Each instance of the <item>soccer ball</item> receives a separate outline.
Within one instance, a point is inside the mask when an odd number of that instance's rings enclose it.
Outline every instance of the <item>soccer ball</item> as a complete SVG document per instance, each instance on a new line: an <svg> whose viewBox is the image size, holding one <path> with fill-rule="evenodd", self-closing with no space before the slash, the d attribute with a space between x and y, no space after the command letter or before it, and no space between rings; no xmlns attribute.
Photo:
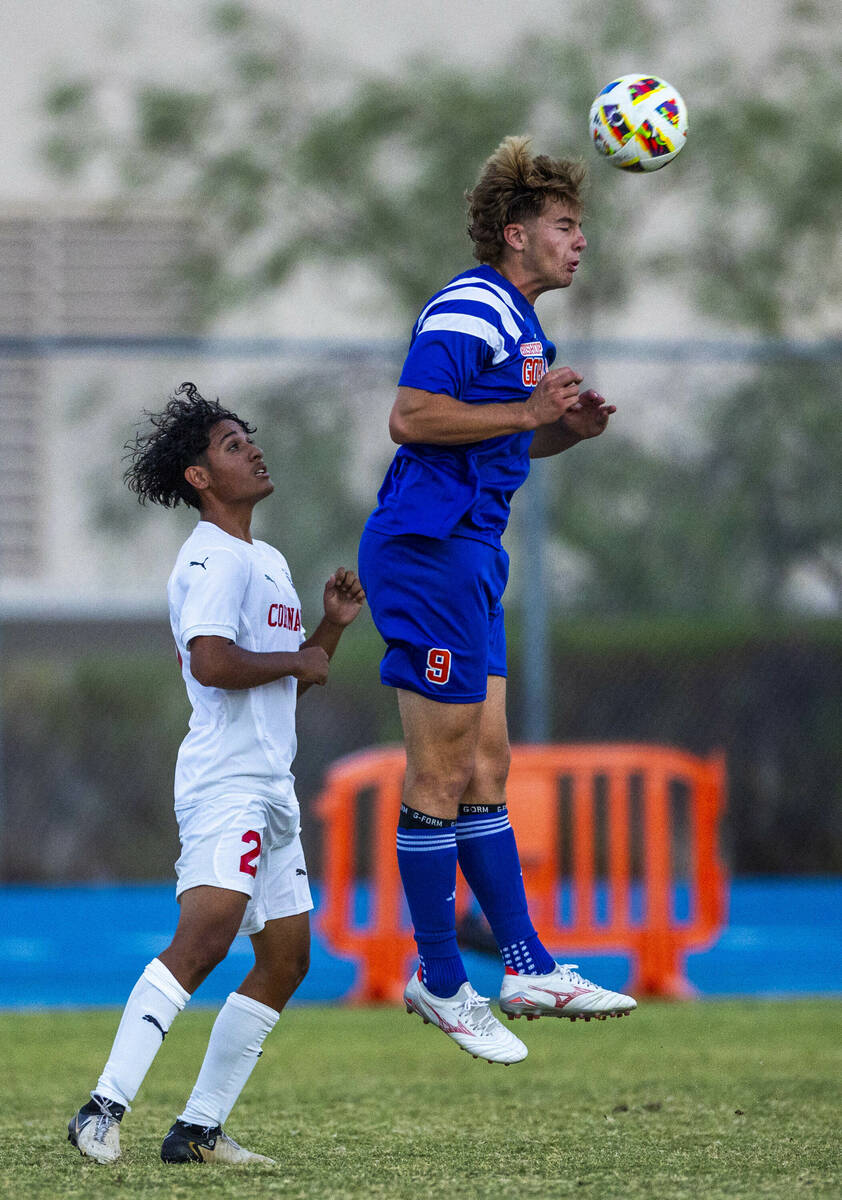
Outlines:
<svg viewBox="0 0 842 1200"><path fill-rule="evenodd" d="M687 108L681 96L672 85L657 77L630 73L612 81L595 98L590 111L590 130L596 150L606 157L611 165L627 171L648 172L658 170L674 159L684 146L688 128Z"/></svg>

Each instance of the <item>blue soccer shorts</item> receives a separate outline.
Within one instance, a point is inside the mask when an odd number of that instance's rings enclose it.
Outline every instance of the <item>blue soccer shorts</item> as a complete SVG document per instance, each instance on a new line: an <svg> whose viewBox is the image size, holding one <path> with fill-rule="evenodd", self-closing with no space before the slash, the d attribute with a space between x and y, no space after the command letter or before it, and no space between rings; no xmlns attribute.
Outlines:
<svg viewBox="0 0 842 1200"><path fill-rule="evenodd" d="M392 536L365 529L359 548L359 571L373 619L387 647L379 672L385 685L407 689L446 703L472 703L486 699L488 675L506 676L506 646L502 596L507 582L509 560L505 549L461 536L441 539L411 534Z"/></svg>

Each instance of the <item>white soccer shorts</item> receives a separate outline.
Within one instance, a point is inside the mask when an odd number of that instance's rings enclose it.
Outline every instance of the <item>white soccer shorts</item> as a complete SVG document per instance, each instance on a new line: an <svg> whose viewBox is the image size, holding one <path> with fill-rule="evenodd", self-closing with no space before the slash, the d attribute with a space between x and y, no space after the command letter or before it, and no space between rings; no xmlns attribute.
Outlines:
<svg viewBox="0 0 842 1200"><path fill-rule="evenodd" d="M300 824L297 801L278 805L263 797L248 795L233 795L199 803L176 812L182 851L175 865L177 880L176 896L195 886L212 886L246 893L250 898L238 933L251 935L262 930L267 921L305 912L314 908L299 834Z"/></svg>

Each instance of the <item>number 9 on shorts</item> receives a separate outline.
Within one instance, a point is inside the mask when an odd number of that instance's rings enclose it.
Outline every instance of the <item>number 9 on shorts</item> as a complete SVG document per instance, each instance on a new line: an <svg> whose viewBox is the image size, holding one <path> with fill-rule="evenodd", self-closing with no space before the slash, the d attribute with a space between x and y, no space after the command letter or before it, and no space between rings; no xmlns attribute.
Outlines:
<svg viewBox="0 0 842 1200"><path fill-rule="evenodd" d="M427 657L427 669L425 673L426 679L432 683L442 685L447 683L450 677L451 663L451 651L443 648L430 648Z"/></svg>

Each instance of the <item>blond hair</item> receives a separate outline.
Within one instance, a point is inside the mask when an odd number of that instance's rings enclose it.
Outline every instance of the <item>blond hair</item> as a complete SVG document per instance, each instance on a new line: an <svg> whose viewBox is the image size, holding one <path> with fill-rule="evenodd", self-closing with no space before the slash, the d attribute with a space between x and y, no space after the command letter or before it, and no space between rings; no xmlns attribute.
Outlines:
<svg viewBox="0 0 842 1200"><path fill-rule="evenodd" d="M571 160L555 160L543 155L533 158L529 151L531 138L527 136L509 136L504 139L485 163L475 186L465 197L468 204L468 233L474 243L474 256L479 261L493 266L500 262L505 245L503 231L507 225L539 216L548 202L555 200L564 203L577 215L581 215L582 205L581 190L587 174L585 164Z"/></svg>

